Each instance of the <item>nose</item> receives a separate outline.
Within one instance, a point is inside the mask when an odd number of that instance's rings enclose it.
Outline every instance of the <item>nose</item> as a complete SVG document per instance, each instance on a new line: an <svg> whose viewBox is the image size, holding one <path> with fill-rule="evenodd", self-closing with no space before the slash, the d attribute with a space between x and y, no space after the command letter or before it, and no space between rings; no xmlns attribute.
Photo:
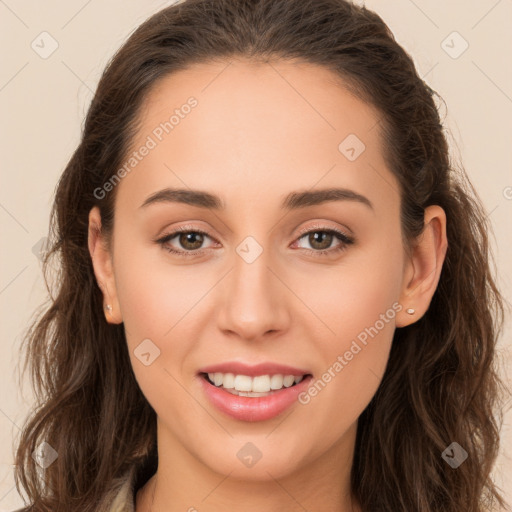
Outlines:
<svg viewBox="0 0 512 512"><path fill-rule="evenodd" d="M291 293L283 282L285 277L279 275L279 270L272 269L265 251L254 261L249 263L237 255L234 259L234 267L224 281L221 306L218 316L217 324L224 333L236 334L240 339L252 341L286 330L290 321L288 306Z"/></svg>

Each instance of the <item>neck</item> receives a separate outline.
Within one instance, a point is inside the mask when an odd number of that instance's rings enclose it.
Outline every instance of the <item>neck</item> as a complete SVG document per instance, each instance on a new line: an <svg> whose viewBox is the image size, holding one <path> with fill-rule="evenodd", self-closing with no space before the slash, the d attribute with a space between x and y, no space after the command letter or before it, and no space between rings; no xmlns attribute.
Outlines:
<svg viewBox="0 0 512 512"><path fill-rule="evenodd" d="M354 424L339 441L322 454L292 472L280 472L269 463L263 466L264 457L248 470L234 460L225 472L217 472L185 449L182 444L160 425L158 429L159 465L156 473L137 494L135 512L220 512L235 506L239 512L259 512L263 510L270 512L303 512L307 510L321 510L325 512L362 512L359 504L353 499L350 489L350 477L357 424ZM276 468L281 467L277 458ZM259 473L255 471L260 463Z"/></svg>

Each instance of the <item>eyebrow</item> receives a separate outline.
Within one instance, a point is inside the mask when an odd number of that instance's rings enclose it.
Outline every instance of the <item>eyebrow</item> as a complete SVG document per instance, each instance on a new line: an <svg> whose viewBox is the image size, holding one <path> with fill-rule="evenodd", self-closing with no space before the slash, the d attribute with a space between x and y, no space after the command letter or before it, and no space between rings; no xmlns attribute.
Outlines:
<svg viewBox="0 0 512 512"><path fill-rule="evenodd" d="M365 205L373 210L374 208L370 200L364 196L349 189L341 188L327 188L314 190L298 191L289 193L284 199L281 204L281 209L292 210L308 207L334 201L354 201ZM152 204L159 203L181 203L206 209L225 210L225 204L220 197L205 191L186 189L165 188L150 195L139 208L144 208Z"/></svg>

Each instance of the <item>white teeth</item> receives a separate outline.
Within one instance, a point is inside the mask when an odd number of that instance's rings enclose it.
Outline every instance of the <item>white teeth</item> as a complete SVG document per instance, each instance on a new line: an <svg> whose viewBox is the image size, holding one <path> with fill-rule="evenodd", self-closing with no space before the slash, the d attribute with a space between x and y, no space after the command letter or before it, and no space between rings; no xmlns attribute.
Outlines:
<svg viewBox="0 0 512 512"><path fill-rule="evenodd" d="M235 378L234 374L230 373L223 374L221 373L216 375L223 375L221 384L222 384L224 388L229 389L233 389L234 387Z"/></svg>
<svg viewBox="0 0 512 512"><path fill-rule="evenodd" d="M283 387L284 379L283 375L273 375L270 379L270 389L277 390L282 388Z"/></svg>
<svg viewBox="0 0 512 512"><path fill-rule="evenodd" d="M292 375L286 375L283 380L284 386L286 387L290 387L294 384L294 380L296 378Z"/></svg>
<svg viewBox="0 0 512 512"><path fill-rule="evenodd" d="M279 374L273 375L263 375L252 377L244 375L236 375L232 373L224 373L217 372L208 374L209 379L213 382L215 386L240 392L240 396L254 396L249 393L266 393L272 390L278 390L284 387L291 387L294 383L297 384L303 380L304 376L284 375Z"/></svg>
<svg viewBox="0 0 512 512"><path fill-rule="evenodd" d="M250 390L249 391L261 393L262 392L266 392L270 391L270 377L267 375L264 375L260 376L255 376L252 380L252 386ZM236 390L236 385L235 388Z"/></svg>
<svg viewBox="0 0 512 512"><path fill-rule="evenodd" d="M234 381L234 386L235 390L248 392L252 391L252 381L251 377L243 375L236 375Z"/></svg>

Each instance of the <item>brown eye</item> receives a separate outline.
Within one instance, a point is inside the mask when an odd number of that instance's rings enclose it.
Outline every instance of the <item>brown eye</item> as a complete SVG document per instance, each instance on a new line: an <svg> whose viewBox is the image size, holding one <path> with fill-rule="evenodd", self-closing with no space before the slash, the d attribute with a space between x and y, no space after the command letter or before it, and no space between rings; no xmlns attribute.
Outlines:
<svg viewBox="0 0 512 512"><path fill-rule="evenodd" d="M185 232L187 233L182 233L178 235L178 240L181 246L182 247L189 250L196 250L200 248L203 242L204 236L202 233L196 232Z"/></svg>
<svg viewBox="0 0 512 512"><path fill-rule="evenodd" d="M329 249L334 238L333 234L329 232L325 231L313 231L315 232L310 232L308 236L308 240L310 244L314 249L323 250Z"/></svg>
<svg viewBox="0 0 512 512"><path fill-rule="evenodd" d="M347 248L349 245L354 243L354 239L348 235L335 229L317 227L308 231L303 231L298 240L306 239L311 249L306 247L299 247L306 251L306 253L318 256L337 253ZM339 243L332 248L332 243L337 239Z"/></svg>
<svg viewBox="0 0 512 512"><path fill-rule="evenodd" d="M155 241L169 252L184 256L194 256L200 254L205 238L211 238L207 233L200 230L183 227L176 230Z"/></svg>

